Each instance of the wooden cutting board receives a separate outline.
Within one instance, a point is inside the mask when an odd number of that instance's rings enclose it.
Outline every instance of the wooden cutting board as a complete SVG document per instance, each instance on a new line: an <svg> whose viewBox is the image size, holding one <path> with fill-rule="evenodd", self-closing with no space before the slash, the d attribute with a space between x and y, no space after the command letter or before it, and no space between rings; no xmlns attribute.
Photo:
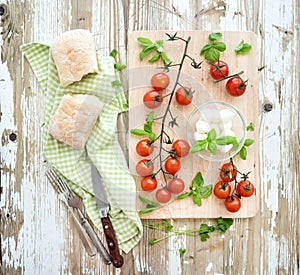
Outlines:
<svg viewBox="0 0 300 275"><path fill-rule="evenodd" d="M203 199L201 207L196 206L190 197L182 200L174 200L169 204L159 208L150 213L141 215L141 219L182 218L215 218L220 216L225 217L252 217L257 213L259 204L260 191L259 170L259 138L259 121L258 117L260 107L258 103L258 91L257 38L253 32L223 31L222 41L226 43L227 49L221 55L220 59L228 62L230 75L244 70L241 78L248 79L248 85L245 94L239 97L232 97L225 90L226 80L218 83L213 83L212 79L209 74L209 65L205 60L200 70L194 69L190 64L190 60L186 59L180 79L180 84L191 86L195 91L193 104L184 107L178 106L174 99L172 105L172 114L178 117L179 126L168 130L171 137L186 139L186 123L188 117L195 107L209 100L222 100L235 106L242 114L247 125L252 121L255 126L255 132L247 132L247 138L252 138L255 142L248 150L247 161L241 160L238 156L233 159L239 171L246 172L251 171L250 178L256 188L256 192L254 196L242 199L242 207L238 213L230 213L225 209L223 200L218 199L212 194L208 199ZM143 94L151 89L150 81L153 74L162 70L157 68L163 64L158 62L153 64L149 63L147 58L140 62L139 53L143 48L137 43L137 37L145 37L155 41L160 39L164 40L164 50L174 63L180 62L185 44L181 41L167 41L166 32L173 34L177 31L136 31L131 34L129 42L129 53L128 57L129 71L129 129L142 127L150 110L143 105ZM215 184L219 179L219 169L223 163L211 162L202 159L195 155L190 154L186 157L181 159L181 168L178 175L186 181L187 189L198 170L203 174L205 184ZM142 210L146 206L139 201L139 195L155 201L154 192L149 193L142 191L140 186L141 178L136 174L135 165L142 157L138 156L135 150L136 143L142 138L129 134L129 168L136 181L137 191L137 208ZM186 39L191 37L187 53L198 62L205 59L199 54L203 46L208 43L208 35L212 32L196 30L194 31L178 31L177 35ZM243 39L253 47L248 54L236 56L234 49ZM173 88L177 72L175 67L169 73L171 81L169 88ZM165 105L154 110L157 118L164 112ZM159 122L155 127L160 130Z"/></svg>

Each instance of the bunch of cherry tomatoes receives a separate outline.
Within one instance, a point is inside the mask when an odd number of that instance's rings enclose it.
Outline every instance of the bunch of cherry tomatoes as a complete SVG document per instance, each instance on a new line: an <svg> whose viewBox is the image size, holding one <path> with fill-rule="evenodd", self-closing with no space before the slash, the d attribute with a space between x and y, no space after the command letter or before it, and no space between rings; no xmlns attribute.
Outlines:
<svg viewBox="0 0 300 275"><path fill-rule="evenodd" d="M154 166L153 159L147 158L154 152L154 143L156 140L151 141L150 139L145 138L136 143L136 151L139 156L144 157L144 158L136 163L136 172L142 177L141 184L142 191L151 192L156 190L155 196L158 202L162 203L166 203L170 201L173 194L179 194L185 190L185 184L183 180L177 176L177 174L181 167L180 158L188 155L190 148L189 144L184 139L178 139L173 142L170 150L163 149L169 154L164 161L164 165L156 172L154 172ZM159 107L162 103L164 97L162 93L168 86L170 82L169 76L165 72L160 72L153 75L151 79L151 84L153 89L145 93L143 97L143 102L145 106L151 109ZM192 88L180 86L175 92L175 98L177 103L181 105L187 105L191 103L193 98ZM156 176L161 171L164 175L165 179L168 178L168 182L158 187Z"/></svg>
<svg viewBox="0 0 300 275"><path fill-rule="evenodd" d="M151 79L151 84L153 88L153 89L145 93L143 98L143 102L148 108L153 109L158 107L162 104L164 96L163 97L162 91L166 89L168 86L170 82L169 76L165 73L164 72L161 72L154 74ZM193 98L193 92L191 88L189 87L180 86L176 91L175 93L175 97L176 101L179 105L184 105L182 106L188 105L192 102Z"/></svg>
<svg viewBox="0 0 300 275"><path fill-rule="evenodd" d="M229 72L229 68L227 63L223 61L219 60L214 62L213 62L211 66L210 67L210 74L213 79L219 81L229 78L226 83L226 91L232 96L236 97L240 96L245 93L247 85L246 81L245 81L237 74L230 77L230 75L228 78Z"/></svg>
<svg viewBox="0 0 300 275"><path fill-rule="evenodd" d="M238 171L232 160L228 163L223 164L220 170L220 178L221 180L216 183L213 190L214 195L219 199L224 199L224 203L226 208L229 212L236 212L240 210L241 206L241 197L246 197L244 198L250 197L254 194L255 190L254 185L247 179L249 174L243 174ZM237 175L238 173L242 174L242 180L237 181ZM234 181L234 188L232 192L232 187L230 183Z"/></svg>

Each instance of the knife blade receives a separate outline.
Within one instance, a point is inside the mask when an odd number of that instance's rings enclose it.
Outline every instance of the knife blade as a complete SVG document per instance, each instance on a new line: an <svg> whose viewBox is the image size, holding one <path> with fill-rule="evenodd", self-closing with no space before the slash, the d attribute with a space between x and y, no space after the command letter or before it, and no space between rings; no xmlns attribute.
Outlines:
<svg viewBox="0 0 300 275"><path fill-rule="evenodd" d="M109 208L110 206L107 197L105 188L103 183L102 178L98 170L91 161L90 167L91 165L91 173L93 188L95 196L96 201L98 206L100 216L103 229L107 244L110 254L113 265L118 268L122 266L124 262L123 258L120 254L120 252L115 232L110 219L108 215Z"/></svg>

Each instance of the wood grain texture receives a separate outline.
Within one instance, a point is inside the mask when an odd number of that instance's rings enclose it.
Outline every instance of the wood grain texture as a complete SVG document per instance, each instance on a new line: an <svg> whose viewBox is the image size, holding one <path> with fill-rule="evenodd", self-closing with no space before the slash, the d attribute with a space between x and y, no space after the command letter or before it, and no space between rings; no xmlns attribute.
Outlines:
<svg viewBox="0 0 300 275"><path fill-rule="evenodd" d="M68 1L32 0L28 1L14 0L0 0L0 6L7 5L8 13L1 17L1 33L0 98L1 114L0 118L1 150L1 201L0 205L1 221L1 274L197 274L299 274L300 238L300 205L299 174L300 160L299 143L300 137L299 106L300 74L298 65L300 61L300 6L297 0L272 1L268 0L251 1L247 0L230 1L208 0L197 1L185 0L111 0ZM91 29L99 50L107 55L113 47L119 50L122 62L127 63L128 38L132 30L182 29L253 31L258 35L260 128L260 211L254 218L236 219L233 227L223 236L216 233L205 243L194 237L176 236L154 246L147 244L150 239L160 237L164 233L146 229L142 240L130 253L124 256L125 264L121 270L104 266L99 259L86 256L66 209L57 199L54 191L44 178L41 138L43 127L43 96L28 64L22 57L18 45L33 41L50 41L62 31L79 27ZM199 228L201 223L213 223L208 219L185 219L170 221L178 228ZM274 108L269 112L264 111L263 107L267 102ZM188 249L184 256L180 258L179 247ZM124 127L118 130L124 134ZM146 223L155 222L147 219ZM126 142L126 135L122 140Z"/></svg>

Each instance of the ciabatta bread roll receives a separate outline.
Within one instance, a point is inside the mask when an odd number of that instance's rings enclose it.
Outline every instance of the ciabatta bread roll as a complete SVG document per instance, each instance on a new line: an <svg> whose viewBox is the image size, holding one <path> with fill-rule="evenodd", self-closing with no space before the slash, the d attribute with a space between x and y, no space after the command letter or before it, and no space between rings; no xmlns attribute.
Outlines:
<svg viewBox="0 0 300 275"><path fill-rule="evenodd" d="M80 81L82 77L90 73L98 72L98 65L96 53L96 49L94 43L92 35L88 30L78 29L69 31L63 33L54 40L53 42L51 51L54 62L57 68L58 73L60 81L62 87L65 87L74 82Z"/></svg>
<svg viewBox="0 0 300 275"><path fill-rule="evenodd" d="M49 128L49 132L55 139L73 147L75 149L83 149L102 109L103 104L97 97L92 95L74 94L67 94L63 96L63 97L58 107L50 121Z"/></svg>

